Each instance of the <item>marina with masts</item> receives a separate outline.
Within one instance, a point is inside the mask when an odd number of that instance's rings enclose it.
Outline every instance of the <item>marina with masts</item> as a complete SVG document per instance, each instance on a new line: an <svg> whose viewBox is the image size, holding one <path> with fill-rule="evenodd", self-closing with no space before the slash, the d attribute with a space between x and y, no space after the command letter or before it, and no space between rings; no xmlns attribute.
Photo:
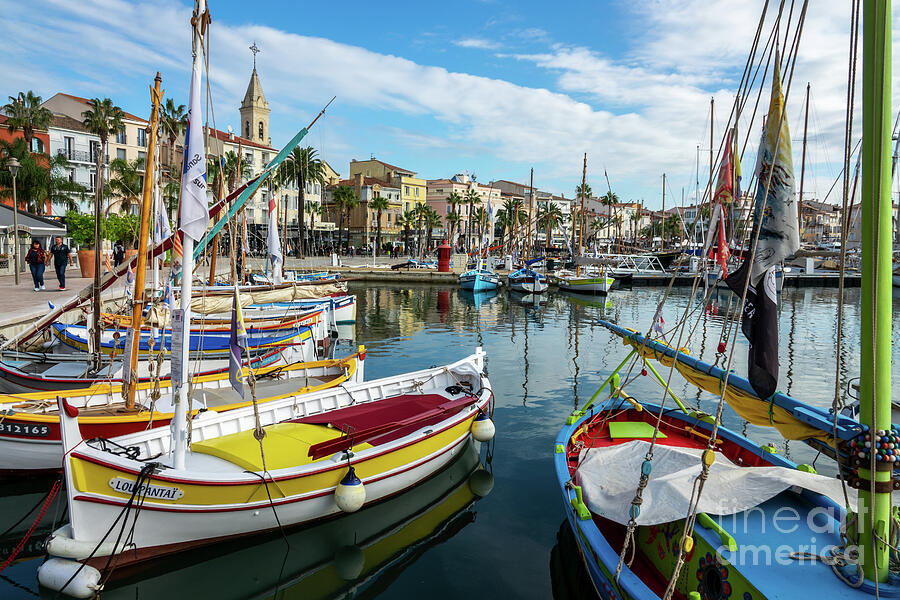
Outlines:
<svg viewBox="0 0 900 600"><path fill-rule="evenodd" d="M566 156L554 168L529 148L502 165L520 175L482 180L473 171L442 177L422 151L434 180L371 155L350 161L346 178L333 167L360 103L359 90L319 72L302 109L271 122L258 55L289 35L297 48L319 47L323 64L335 59L340 43L255 25L251 71L236 130L216 124L220 99L234 94L218 43L233 44L237 30L226 2L177 4L165 20L174 48L141 63L141 97L147 120L106 98L19 91L0 111L0 598L462 598L474 595L555 600L772 600L900 597L900 382L892 361L900 346L900 203L894 202L900 115L893 115L891 5L888 0L855 0L841 10L784 1L742 8L731 45L717 54L713 43L703 52L721 78L665 100L699 124L667 123L689 139L678 160L656 160L645 137L623 129L596 144L588 122L602 93L580 101L602 50L551 44L555 56L517 53L514 60L572 70L573 61L592 65L566 72L558 90L540 92L578 105L585 124L551 152ZM493 102L470 89L452 115L398 90L380 99L455 128L476 105ZM811 57L847 74L841 116L815 107L837 84L801 79ZM538 29L454 41L456 49L495 53L527 43L549 44ZM647 92L675 75L649 67L617 85ZM815 48L841 18L847 51L816 55ZM455 76L454 93L487 78L431 66L423 80ZM266 67L306 81L308 65L278 55ZM647 158L637 183L622 156L640 138ZM651 180L654 200L622 201ZM823 176L825 147L842 155ZM430 135L405 133L409 143L425 145ZM568 181L575 195L545 191ZM561 115L543 124L550 140Z"/></svg>

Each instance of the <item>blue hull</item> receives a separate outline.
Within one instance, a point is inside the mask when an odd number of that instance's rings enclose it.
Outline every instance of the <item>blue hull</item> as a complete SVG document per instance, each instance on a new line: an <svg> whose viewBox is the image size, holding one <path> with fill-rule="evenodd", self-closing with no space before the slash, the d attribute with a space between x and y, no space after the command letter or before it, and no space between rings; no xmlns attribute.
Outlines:
<svg viewBox="0 0 900 600"><path fill-rule="evenodd" d="M499 279L495 274L486 275L479 273L472 275L468 273L464 273L459 280L460 285L463 290L474 291L485 291L496 290L499 286Z"/></svg>

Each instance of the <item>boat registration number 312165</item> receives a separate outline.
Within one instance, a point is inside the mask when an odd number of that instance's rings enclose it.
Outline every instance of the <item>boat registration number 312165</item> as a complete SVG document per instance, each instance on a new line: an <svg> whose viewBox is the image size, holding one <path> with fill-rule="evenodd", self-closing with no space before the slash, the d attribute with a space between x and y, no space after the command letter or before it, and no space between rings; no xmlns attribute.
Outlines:
<svg viewBox="0 0 900 600"><path fill-rule="evenodd" d="M0 421L0 434L16 436L41 437L48 437L51 430L49 425L34 425Z"/></svg>

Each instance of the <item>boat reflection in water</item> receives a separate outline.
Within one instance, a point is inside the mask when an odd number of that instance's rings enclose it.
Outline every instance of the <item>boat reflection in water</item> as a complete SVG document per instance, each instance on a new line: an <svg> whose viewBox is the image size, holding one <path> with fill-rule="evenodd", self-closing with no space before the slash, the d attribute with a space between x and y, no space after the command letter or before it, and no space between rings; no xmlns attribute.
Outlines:
<svg viewBox="0 0 900 600"><path fill-rule="evenodd" d="M525 306L531 306L536 307L547 303L547 298L544 294L526 293L522 293L524 292L509 290L509 297L510 301Z"/></svg>
<svg viewBox="0 0 900 600"><path fill-rule="evenodd" d="M599 600L584 564L584 560L568 521L564 520L561 524L556 537L556 545L551 549L550 558L550 571L553 600Z"/></svg>
<svg viewBox="0 0 900 600"><path fill-rule="evenodd" d="M497 289L476 291L466 290L460 289L458 292L459 296L466 304L473 305L476 309L480 309L481 306L491 303L498 295Z"/></svg>
<svg viewBox="0 0 900 600"><path fill-rule="evenodd" d="M107 585L101 594L103 599L167 598L188 597L195 593L200 597L222 599L278 596L302 598L306 600L351 597L371 597L384 590L405 569L432 547L450 538L475 519L474 502L491 492L494 476L481 465L478 443L470 441L457 459L441 472L402 494L354 513L298 530L256 538L252 546L245 539L219 545L172 560L157 561L145 566L143 572L121 572L117 569L112 576L119 581Z"/></svg>

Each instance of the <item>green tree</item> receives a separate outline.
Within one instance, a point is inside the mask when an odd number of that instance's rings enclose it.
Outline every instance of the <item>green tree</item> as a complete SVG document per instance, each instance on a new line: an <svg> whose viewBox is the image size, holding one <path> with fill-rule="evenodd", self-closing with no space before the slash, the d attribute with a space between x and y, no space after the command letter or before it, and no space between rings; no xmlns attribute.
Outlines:
<svg viewBox="0 0 900 600"><path fill-rule="evenodd" d="M450 231L448 241L450 245L455 246L454 240L453 238L455 226L459 224L460 220L460 217L458 213L458 206L464 202L463 197L458 194L457 192L453 191L447 197L445 201L451 208L451 213L455 213L456 217L451 221L448 215L445 219L450 225Z"/></svg>
<svg viewBox="0 0 900 600"><path fill-rule="evenodd" d="M468 205L467 218L466 245L467 249L471 248L471 235L473 231L473 206L482 204L482 200L478 194L474 189L469 189L466 193L464 199Z"/></svg>
<svg viewBox="0 0 900 600"><path fill-rule="evenodd" d="M30 212L40 215L45 213L46 204L64 206L67 210L76 208L75 198L79 196L83 199L86 189L81 185L69 180L66 169L70 165L64 155L49 156L29 153L24 138L18 138L11 141L0 141L0 187L0 196L12 199L12 178L7 165L10 158L16 158L21 165L16 178L16 196L19 206Z"/></svg>
<svg viewBox="0 0 900 600"><path fill-rule="evenodd" d="M10 135L21 127L26 144L27 151L30 153L35 130L47 130L52 120L52 112L46 108L41 106L42 98L30 90L26 92L21 92L16 96L9 96L9 101L3 108L3 112L8 118L6 125ZM48 147L45 151L50 152Z"/></svg>
<svg viewBox="0 0 900 600"><path fill-rule="evenodd" d="M592 190L590 184L584 183L584 198L588 199L592 197ZM577 185L575 191L575 196L576 200L580 200L582 193L582 185Z"/></svg>
<svg viewBox="0 0 900 600"><path fill-rule="evenodd" d="M323 209L320 203L318 203L310 200L306 202L306 211L310 218L309 224L309 229L311 237L315 235L315 221L317 217L321 217L323 214Z"/></svg>
<svg viewBox="0 0 900 600"><path fill-rule="evenodd" d="M545 232L545 246L549 247L551 243L553 229L561 225L565 218L559 205L552 202L546 202L541 207L538 217L538 222L544 224Z"/></svg>
<svg viewBox="0 0 900 600"><path fill-rule="evenodd" d="M433 246L432 234L434 229L441 226L442 222L441 216L431 207L426 207L425 221L426 233L426 244L429 248Z"/></svg>
<svg viewBox="0 0 900 600"><path fill-rule="evenodd" d="M95 210L95 218L99 220L102 212L101 201L104 196L104 163L107 152L108 139L110 134L120 130L123 126L124 112L108 98L103 99L95 98L88 102L90 109L83 112L83 124L87 130L100 138L100 150L95 157L96 179Z"/></svg>
<svg viewBox="0 0 900 600"><path fill-rule="evenodd" d="M416 216L416 240L417 250L420 257L424 258L425 250L422 237L423 238L424 233L423 222L425 220L427 213L428 207L425 203L420 203L415 205L412 209Z"/></svg>
<svg viewBox="0 0 900 600"><path fill-rule="evenodd" d="M223 171L229 195L237 188L240 181L244 178L249 178L251 173L250 166L243 162L238 154L234 151L229 151L224 154L223 161Z"/></svg>
<svg viewBox="0 0 900 600"><path fill-rule="evenodd" d="M484 238L484 231L488 217L487 212L483 206L480 206L475 209L474 216L474 220L477 227L477 241L474 245L480 247Z"/></svg>
<svg viewBox="0 0 900 600"><path fill-rule="evenodd" d="M498 210L495 222L495 227L500 227L499 240L499 246L503 248L505 241L505 234L511 223L511 215L508 214L506 208L502 208Z"/></svg>
<svg viewBox="0 0 900 600"><path fill-rule="evenodd" d="M382 244L382 217L383 211L389 209L389 203L387 199L377 194L369 203L370 208L376 212L376 242L375 247L380 251Z"/></svg>
<svg viewBox="0 0 900 600"><path fill-rule="evenodd" d="M283 172L282 184L287 185L296 185L299 189L299 212L300 256L304 259L308 244L308 237L306 233L305 221L306 189L307 184L317 184L323 189L325 184L325 166L317 156L317 152L313 147L295 147L282 166Z"/></svg>
<svg viewBox="0 0 900 600"><path fill-rule="evenodd" d="M349 186L344 185L336 187L333 192L332 197L335 213L339 223L338 232L338 248L340 248L343 242L343 229L345 209L352 201L358 202L353 189Z"/></svg>
<svg viewBox="0 0 900 600"><path fill-rule="evenodd" d="M110 167L111 174L106 193L111 197L116 196L122 199L120 213L128 213L131 206L139 206L142 193L145 160L141 158L130 161L117 158L111 162Z"/></svg>
<svg viewBox="0 0 900 600"><path fill-rule="evenodd" d="M411 209L404 212L401 217L401 224L403 228L404 246L406 253L409 254L409 236L411 228L416 226L417 217L414 210Z"/></svg>
<svg viewBox="0 0 900 600"><path fill-rule="evenodd" d="M459 225L461 220L461 217L459 213L454 211L449 212L443 220L447 223L449 230L448 243L455 248L456 245L454 241L454 232Z"/></svg>
<svg viewBox="0 0 900 600"><path fill-rule="evenodd" d="M168 147L169 153L167 175L171 182L176 172L180 174L182 168L176 168L175 161L175 144L178 139L186 133L187 125L187 114L185 104L176 105L175 101L171 98L166 99L159 112L159 131L160 137L168 139Z"/></svg>

